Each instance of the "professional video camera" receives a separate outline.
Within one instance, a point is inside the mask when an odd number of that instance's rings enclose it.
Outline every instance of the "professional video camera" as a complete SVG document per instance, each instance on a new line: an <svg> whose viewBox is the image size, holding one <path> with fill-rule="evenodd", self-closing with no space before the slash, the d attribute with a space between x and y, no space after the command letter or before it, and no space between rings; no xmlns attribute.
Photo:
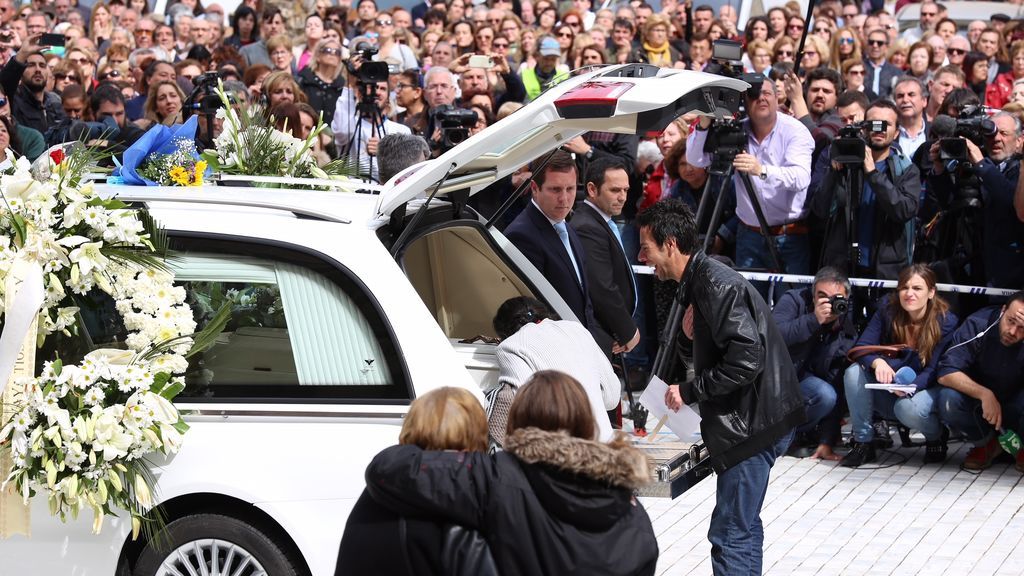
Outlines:
<svg viewBox="0 0 1024 576"><path fill-rule="evenodd" d="M198 76L193 79L194 88L183 104L183 119L187 119L193 115L199 115L201 120L205 118L205 126L200 122L201 130L197 131L196 139L201 149L212 147L215 132L214 121L217 110L221 108L223 104L216 91L221 76L216 72L208 72Z"/></svg>
<svg viewBox="0 0 1024 576"><path fill-rule="evenodd" d="M742 129L741 120L746 111L743 102L738 102L739 117L718 120L711 127L705 144L704 151L713 155L710 170L713 174L722 175L729 171L735 156L747 148L747 135ZM747 92L748 97L755 98L759 96L765 77L760 74L743 73L740 64L743 52L742 45L735 41L720 39L713 43L712 61L705 67L706 72L722 76L741 79L752 86Z"/></svg>
<svg viewBox="0 0 1024 576"><path fill-rule="evenodd" d="M936 122L941 122L941 126L936 126L935 130L944 135L940 140L940 159L944 161L966 162L968 154L965 139L969 140L980 148L985 146L985 139L994 135L997 130L994 122L987 115L983 106L967 105L960 110L958 118L940 121L941 115L936 118ZM949 120L954 122L950 131Z"/></svg>
<svg viewBox="0 0 1024 576"><path fill-rule="evenodd" d="M379 52L379 48L367 42L359 42L352 51L353 56L359 56L362 61L358 68L353 64L351 60L347 63L347 67L350 73L354 74L360 84L369 85L373 85L379 82L387 81L389 76L389 69L386 62L375 62L371 59Z"/></svg>
<svg viewBox="0 0 1024 576"><path fill-rule="evenodd" d="M440 130L441 134L440 148L442 152L446 151L465 140L469 137L469 129L477 124L478 118L476 111L458 108L451 105L445 105L435 108L432 113L435 124Z"/></svg>
<svg viewBox="0 0 1024 576"><path fill-rule="evenodd" d="M855 166L863 164L865 157L865 147L868 143L863 136L865 132L873 133L886 132L888 128L888 122L883 120L867 120L842 127L830 148L830 159L844 166Z"/></svg>

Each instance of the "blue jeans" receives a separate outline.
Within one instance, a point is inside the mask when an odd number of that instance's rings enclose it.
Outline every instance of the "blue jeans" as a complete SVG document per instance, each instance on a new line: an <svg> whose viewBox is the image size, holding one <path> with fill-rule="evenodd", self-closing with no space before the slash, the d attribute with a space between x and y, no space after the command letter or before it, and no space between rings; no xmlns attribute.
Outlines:
<svg viewBox="0 0 1024 576"><path fill-rule="evenodd" d="M941 387L939 394L939 415L942 422L948 426L955 432L962 433L967 440L977 445L981 445L989 439L994 430L993 426L984 419L982 411L981 401L966 395L951 388ZM1024 429L1024 392L1020 392L1009 402L1001 403L1002 413L1002 424L1004 429L1012 429L1020 434Z"/></svg>
<svg viewBox="0 0 1024 576"><path fill-rule="evenodd" d="M886 419L896 419L906 427L920 431L928 441L940 441L942 434L942 426L938 417L938 404L939 388L934 387L919 391L912 396L901 398L888 391L866 389L865 384L875 381L874 374L869 374L858 363L854 363L846 371L844 377L844 386L851 417L853 437L856 442L867 443L873 439L872 416L876 412Z"/></svg>
<svg viewBox="0 0 1024 576"><path fill-rule="evenodd" d="M808 375L800 383L800 391L804 399L807 421L795 430L799 433L807 432L814 429L835 407L837 400L837 392L831 384L815 376Z"/></svg>
<svg viewBox="0 0 1024 576"><path fill-rule="evenodd" d="M708 537L712 545L711 558L715 576L730 575L761 575L764 533L760 513L766 492L771 468L778 457L785 453L794 436L791 430L777 440L775 444L740 462L719 475L717 482L716 505L712 515Z"/></svg>
<svg viewBox="0 0 1024 576"><path fill-rule="evenodd" d="M740 224L737 232L735 265L740 269L761 269L770 270L774 268L768 247L760 233ZM774 240L783 268L783 272L789 274L810 274L810 243L808 234L795 234L770 237ZM768 284L764 282L752 282L753 286L768 300ZM774 295L779 296L790 288L788 284L775 286Z"/></svg>

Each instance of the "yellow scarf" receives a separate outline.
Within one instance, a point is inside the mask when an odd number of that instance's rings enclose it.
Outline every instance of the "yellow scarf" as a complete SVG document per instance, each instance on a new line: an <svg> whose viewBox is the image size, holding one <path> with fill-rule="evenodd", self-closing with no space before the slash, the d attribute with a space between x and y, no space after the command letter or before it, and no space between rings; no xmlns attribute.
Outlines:
<svg viewBox="0 0 1024 576"><path fill-rule="evenodd" d="M670 51L670 44L667 42L663 43L660 47L655 47L646 42L643 42L643 47L648 57L648 62L653 65L664 67L669 67L673 66Z"/></svg>

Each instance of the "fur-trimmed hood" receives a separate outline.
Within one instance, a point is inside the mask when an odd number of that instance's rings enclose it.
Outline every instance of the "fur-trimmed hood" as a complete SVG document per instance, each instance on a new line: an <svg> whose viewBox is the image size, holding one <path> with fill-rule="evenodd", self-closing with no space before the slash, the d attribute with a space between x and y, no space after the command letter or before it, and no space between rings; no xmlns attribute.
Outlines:
<svg viewBox="0 0 1024 576"><path fill-rule="evenodd" d="M646 455L632 446L625 435L620 434L607 444L573 437L566 432L550 432L530 427L516 430L505 438L504 449L526 464L544 464L562 471L582 476L614 486L631 490L644 486L652 481L651 467Z"/></svg>

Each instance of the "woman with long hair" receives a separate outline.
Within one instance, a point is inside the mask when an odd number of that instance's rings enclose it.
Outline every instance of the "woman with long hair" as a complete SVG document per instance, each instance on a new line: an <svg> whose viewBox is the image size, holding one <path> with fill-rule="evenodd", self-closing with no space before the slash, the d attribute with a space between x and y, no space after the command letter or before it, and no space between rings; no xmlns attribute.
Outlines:
<svg viewBox="0 0 1024 576"><path fill-rule="evenodd" d="M307 102L307 98L304 92L300 88L290 73L282 71L273 71L263 81L261 90L264 102L267 108L271 108L283 102Z"/></svg>
<svg viewBox="0 0 1024 576"><path fill-rule="evenodd" d="M866 349L846 371L844 381L847 402L850 409L854 446L841 462L842 466L855 467L875 460L873 416L876 412L884 418L899 420L903 425L921 432L926 438L925 463L939 463L946 459L948 433L937 417L938 391L935 372L939 359L959 321L946 302L936 291L936 275L926 264L913 264L903 269L898 276L897 290L878 308L853 349L863 346L901 346L902 350L884 353L878 348ZM914 385L915 393L868 389L867 383Z"/></svg>
<svg viewBox="0 0 1024 576"><path fill-rule="evenodd" d="M250 7L243 3L238 6L231 18L232 35L225 39L223 43L238 48L248 45L260 39L259 28L259 19L255 11Z"/></svg>
<svg viewBox="0 0 1024 576"><path fill-rule="evenodd" d="M168 126L182 122L181 110L186 96L175 81L164 80L157 82L150 86L144 109L144 118L136 122L142 127L147 129L157 124L162 124Z"/></svg>
<svg viewBox="0 0 1024 576"><path fill-rule="evenodd" d="M755 40L768 41L769 37L769 26L767 18L763 16L758 16L749 19L746 27L744 31L744 44L748 45Z"/></svg>
<svg viewBox="0 0 1024 576"><path fill-rule="evenodd" d="M827 66L828 49L829 49L827 42L817 35L809 35L806 40L802 56L800 73L802 78L806 77L807 73L816 68L823 66Z"/></svg>
<svg viewBox="0 0 1024 576"><path fill-rule="evenodd" d="M97 47L110 38L113 31L113 20L109 7L103 2L96 2L92 8L89 22L90 38Z"/></svg>
<svg viewBox="0 0 1024 576"><path fill-rule="evenodd" d="M463 20L454 23L449 26L449 35L453 42L456 54L460 56L464 54L475 52L475 27L472 22Z"/></svg>
<svg viewBox="0 0 1024 576"><path fill-rule="evenodd" d="M863 60L862 52L862 48L858 34L853 28L845 27L838 30L833 34L830 49L831 59L830 66L835 69L840 69L841 63L846 60L850 59Z"/></svg>
<svg viewBox="0 0 1024 576"><path fill-rule="evenodd" d="M394 20L390 14L381 12L377 15L374 21L373 30L378 33L378 54L373 58L378 61L386 61L399 63L398 72L406 70L420 68L412 47L397 41Z"/></svg>
<svg viewBox="0 0 1024 576"><path fill-rule="evenodd" d="M339 576L360 574L417 575L438 576L456 572L442 560L443 543L447 529L446 523L426 517L399 514L386 501L379 501L372 497L368 486L359 497L348 518L340 547L335 574ZM452 387L443 387L428 392L413 401L404 420L399 437L399 447L415 447L425 455L427 450L453 454L483 453L487 447L487 420L479 400L466 390ZM485 559L493 570L493 561L488 549Z"/></svg>
<svg viewBox="0 0 1024 576"><path fill-rule="evenodd" d="M314 50L312 58L308 66L302 69L297 76L300 89L304 92L310 104L315 108L323 111L323 119L326 125L330 125L333 119L337 99L341 94L345 86L345 80L342 74L342 45L339 41L325 39L320 41Z"/></svg>
<svg viewBox="0 0 1024 576"><path fill-rule="evenodd" d="M537 371L517 393L507 416L505 451L490 455L477 452L429 451L413 444L389 447L376 456L367 469L367 490L372 498L401 515L450 522L479 531L487 541L500 574L590 574L644 576L654 574L658 551L650 519L632 491L650 482L650 468L646 457L621 434L607 444L596 441L595 418L581 383L564 373L553 371Z"/></svg>
<svg viewBox="0 0 1024 576"><path fill-rule="evenodd" d="M780 36L775 42L773 46L772 61L773 64L784 63L795 63L797 43L787 36Z"/></svg>

